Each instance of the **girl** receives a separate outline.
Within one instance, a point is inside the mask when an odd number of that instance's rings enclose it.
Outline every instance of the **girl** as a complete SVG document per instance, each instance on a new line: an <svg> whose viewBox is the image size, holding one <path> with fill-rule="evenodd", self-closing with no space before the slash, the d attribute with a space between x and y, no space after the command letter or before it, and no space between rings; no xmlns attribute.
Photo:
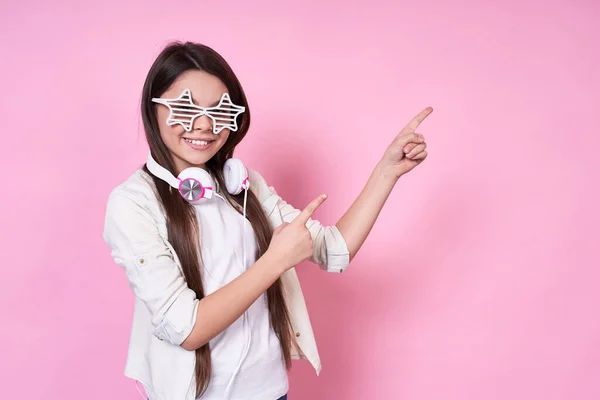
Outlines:
<svg viewBox="0 0 600 400"><path fill-rule="evenodd" d="M250 113L242 86L226 61L211 48L193 43L172 43L163 50L153 64L144 83L141 106L144 127L150 150L147 163L109 194L105 220L104 239L112 250L112 257L124 270L136 299L125 375L143 384L149 399L161 400L226 399L263 400L286 399L288 388L287 372L292 358L306 358L319 374L321 368L315 340L294 266L308 259L330 272L343 272L368 235L383 205L398 179L426 158L424 137L414 131L433 109L427 108L405 127L385 152L357 199L335 226L325 227L310 217L327 196L321 195L301 211L286 203L258 172L245 167L241 160L232 157L235 148L245 136L250 126Z"/></svg>

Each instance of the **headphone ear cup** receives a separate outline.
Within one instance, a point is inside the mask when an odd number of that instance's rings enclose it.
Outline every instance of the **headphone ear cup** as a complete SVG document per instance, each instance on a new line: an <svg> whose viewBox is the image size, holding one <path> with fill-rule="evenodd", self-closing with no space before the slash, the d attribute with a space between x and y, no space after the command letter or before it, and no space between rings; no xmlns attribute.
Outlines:
<svg viewBox="0 0 600 400"><path fill-rule="evenodd" d="M230 158L225 162L223 171L225 183L228 193L235 195L241 193L247 183L248 176L248 172L245 166L241 160L236 158Z"/></svg>
<svg viewBox="0 0 600 400"><path fill-rule="evenodd" d="M214 182L210 174L202 168L195 167L191 167L183 170L178 176L180 181L179 192L185 200L193 204L199 204L204 202L212 197L214 192Z"/></svg>

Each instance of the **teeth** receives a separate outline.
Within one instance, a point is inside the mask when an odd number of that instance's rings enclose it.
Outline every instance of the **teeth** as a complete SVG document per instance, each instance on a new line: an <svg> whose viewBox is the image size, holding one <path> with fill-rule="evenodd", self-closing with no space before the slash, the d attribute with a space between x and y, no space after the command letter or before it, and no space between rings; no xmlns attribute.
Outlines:
<svg viewBox="0 0 600 400"><path fill-rule="evenodd" d="M187 141L192 144L200 146L203 146L208 144L211 142L207 141L196 140L184 139Z"/></svg>

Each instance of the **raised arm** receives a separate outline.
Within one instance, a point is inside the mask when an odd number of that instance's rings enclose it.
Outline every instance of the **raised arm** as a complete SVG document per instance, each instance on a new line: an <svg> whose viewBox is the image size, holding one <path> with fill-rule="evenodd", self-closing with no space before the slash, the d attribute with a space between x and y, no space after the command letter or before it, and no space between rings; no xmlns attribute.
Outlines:
<svg viewBox="0 0 600 400"><path fill-rule="evenodd" d="M305 222L314 242L314 251L310 260L330 272L342 273L361 247L372 228L384 204L398 179L423 161L427 155L425 142L423 136L414 132L420 123L432 112L432 108L427 108L414 118L398 135L385 152L382 160L378 163L361 193L339 221L333 226L324 226L317 220L310 218ZM257 171L249 169L252 187L272 225L276 227L297 217L301 212L282 199Z"/></svg>
<svg viewBox="0 0 600 400"><path fill-rule="evenodd" d="M350 260L354 257L363 244L371 230L383 206L399 178L419 164L427 157L426 144L423 135L416 133L419 124L434 110L427 108L415 117L398 135L387 149L382 159L376 166L360 194L336 225L346 242L350 255Z"/></svg>

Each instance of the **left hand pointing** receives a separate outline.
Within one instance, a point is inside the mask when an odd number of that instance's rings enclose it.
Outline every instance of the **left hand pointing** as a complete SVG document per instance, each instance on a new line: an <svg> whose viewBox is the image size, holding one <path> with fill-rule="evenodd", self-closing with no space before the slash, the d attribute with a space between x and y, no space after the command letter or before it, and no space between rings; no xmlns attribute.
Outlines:
<svg viewBox="0 0 600 400"><path fill-rule="evenodd" d="M422 111L405 126L389 146L385 152L382 161L383 166L386 171L391 171L394 176L398 178L411 170L425 160L427 156L426 145L424 136L416 131L421 123L433 110L430 106Z"/></svg>

